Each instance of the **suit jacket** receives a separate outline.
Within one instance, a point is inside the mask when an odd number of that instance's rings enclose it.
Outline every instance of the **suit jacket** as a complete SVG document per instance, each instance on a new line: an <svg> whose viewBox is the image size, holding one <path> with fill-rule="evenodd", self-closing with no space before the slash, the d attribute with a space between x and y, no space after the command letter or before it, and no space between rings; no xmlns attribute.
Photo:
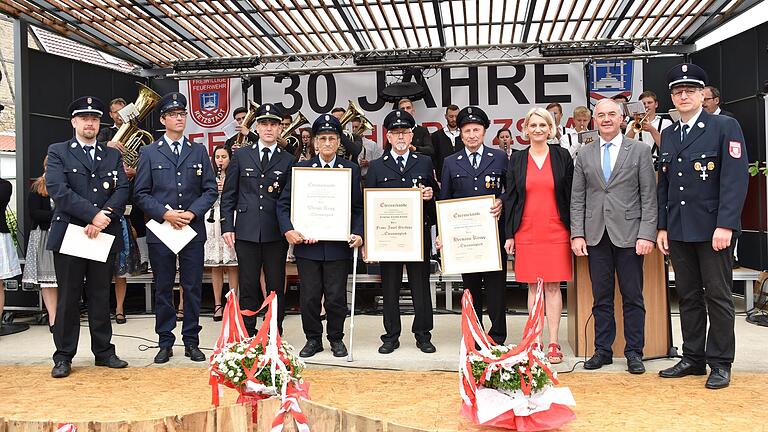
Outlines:
<svg viewBox="0 0 768 432"><path fill-rule="evenodd" d="M685 142L681 142L681 126L679 122L663 131L660 152L660 165L658 191L658 229L667 230L669 240L691 242L710 241L716 227L732 229L737 237L741 228L741 214L748 189L748 158L741 128L736 120L724 115L712 115L703 110L692 130L688 133ZM704 172L696 169L697 166L708 169Z"/></svg>
<svg viewBox="0 0 768 432"><path fill-rule="evenodd" d="M277 219L277 201L284 188L295 159L292 155L275 145L273 153L266 168L262 170L258 144L236 149L227 169L221 200L221 232L235 232L236 239L257 242L272 242L283 239Z"/></svg>
<svg viewBox="0 0 768 432"><path fill-rule="evenodd" d="M529 157L529 148L513 153L510 158L507 171L506 188L504 196L504 207L506 214L506 227L505 231L507 238L513 238L521 223L526 197L527 172ZM549 156L553 175L556 203L560 219L566 228L570 228L570 201L574 167L570 152L565 148L554 146L549 146Z"/></svg>
<svg viewBox="0 0 768 432"><path fill-rule="evenodd" d="M412 188L421 185L433 188L433 200L423 201L424 228L428 231L429 227L436 224L435 199L439 190L434 174L431 158L411 152L402 174L396 161L389 152L378 159L371 161L365 181L365 188ZM426 236L424 240L428 240L430 236Z"/></svg>
<svg viewBox="0 0 768 432"><path fill-rule="evenodd" d="M413 137L412 144L415 148L415 152L423 154L432 157L434 154L434 149L432 145L430 135L427 129L424 126L418 125L413 128Z"/></svg>
<svg viewBox="0 0 768 432"><path fill-rule="evenodd" d="M617 159L606 183L602 170L600 140L581 147L575 162L571 199L571 238L584 237L589 247L598 244L606 231L615 246L625 248L634 247L638 238L655 242L657 218L656 181L651 158L646 144L619 135L622 140Z"/></svg>
<svg viewBox="0 0 768 432"><path fill-rule="evenodd" d="M441 187L439 195L439 200L488 195L493 195L500 199L506 180L506 171L508 162L507 155L501 150L484 146L483 154L477 169L473 168L464 150L447 157L444 161L441 180ZM503 247L505 221L503 210L499 222L499 238Z"/></svg>
<svg viewBox="0 0 768 432"><path fill-rule="evenodd" d="M12 195L12 185L9 181L0 178L0 209L2 212L0 215L0 233L10 233L7 223L5 215L6 215L6 209Z"/></svg>
<svg viewBox="0 0 768 432"><path fill-rule="evenodd" d="M319 261L327 261L346 260L352 258L352 250L346 242L338 241L320 241L313 245L304 244L294 245L294 253L295 257ZM364 231L362 194L360 186L360 167L351 161L337 157L335 162L337 168L348 168L352 169L351 196L351 202L352 210L350 228L352 234L363 236ZM280 229L283 234L294 229L290 219L291 193L291 175L289 175L285 188L278 201L278 217ZM297 163L295 167L312 167L316 168L322 166L318 155L311 159Z"/></svg>
<svg viewBox="0 0 768 432"><path fill-rule="evenodd" d="M434 151L433 160L437 178L442 178L442 166L446 157L464 149L464 145L460 137L457 138L454 146L453 139L448 136L442 128L431 135L431 140Z"/></svg>
<svg viewBox="0 0 768 432"><path fill-rule="evenodd" d="M134 183L134 201L148 217L160 223L164 222L163 216L168 209L166 205L175 210L188 210L196 216L189 225L197 234L193 241L205 241L207 236L204 224L206 214L218 197L216 180L206 148L201 144L191 142L185 138L183 139L181 155L177 158L170 145L162 138L149 145L141 148L138 167ZM147 243L161 243L156 235L147 230Z"/></svg>
<svg viewBox="0 0 768 432"><path fill-rule="evenodd" d="M80 144L74 138L67 141L53 144L48 147L48 158L45 176L48 193L55 203L55 208L48 237L47 250L59 251L68 223L83 226L88 225L100 210L110 210L111 223L102 231L116 236L112 248L113 252L122 249L123 241L120 219L124 212L125 205L129 198L128 181L124 171L122 156L118 150L108 147L103 143L97 142L95 146L93 165L89 163L87 157Z"/></svg>

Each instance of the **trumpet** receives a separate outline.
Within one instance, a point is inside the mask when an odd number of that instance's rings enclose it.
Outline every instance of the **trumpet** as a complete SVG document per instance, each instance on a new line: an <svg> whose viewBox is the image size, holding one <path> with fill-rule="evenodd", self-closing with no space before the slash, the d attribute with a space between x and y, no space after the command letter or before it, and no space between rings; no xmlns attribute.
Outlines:
<svg viewBox="0 0 768 432"><path fill-rule="evenodd" d="M645 123L649 120L648 117L650 113L648 111L641 117L640 118L640 114L636 114L634 120L633 125L633 129L635 133L640 133L643 129Z"/></svg>
<svg viewBox="0 0 768 432"><path fill-rule="evenodd" d="M260 105L252 101L249 101L249 108L248 112L244 118L241 126L246 126L249 130L255 121L256 117L256 112ZM232 150L239 148L245 145L248 137L238 133L232 146Z"/></svg>
<svg viewBox="0 0 768 432"><path fill-rule="evenodd" d="M286 147L297 148L301 145L300 141L297 137L293 135L294 131L303 125L309 123L306 117L299 111L296 116L290 124L281 134L281 138L287 141Z"/></svg>

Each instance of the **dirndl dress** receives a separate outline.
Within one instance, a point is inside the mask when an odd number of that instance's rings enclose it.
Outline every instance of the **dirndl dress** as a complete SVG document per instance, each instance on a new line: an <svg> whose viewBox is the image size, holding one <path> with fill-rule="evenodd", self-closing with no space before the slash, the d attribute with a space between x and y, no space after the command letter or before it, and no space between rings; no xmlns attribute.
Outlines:
<svg viewBox="0 0 768 432"><path fill-rule="evenodd" d="M22 282L24 290L35 290L43 288L56 288L57 284L52 251L46 249L49 234L49 230L44 230L38 227L31 231L29 239L24 270L22 278Z"/></svg>
<svg viewBox="0 0 768 432"><path fill-rule="evenodd" d="M223 238L221 230L220 197L214 204L212 208L206 215L205 225L206 229L207 237L204 247L205 259L204 265L207 267L230 266L237 266L238 264L235 250L227 245ZM212 210L214 214L213 222L209 222L208 218Z"/></svg>
<svg viewBox="0 0 768 432"><path fill-rule="evenodd" d="M17 251L10 233L0 233L0 279L9 279L22 273Z"/></svg>

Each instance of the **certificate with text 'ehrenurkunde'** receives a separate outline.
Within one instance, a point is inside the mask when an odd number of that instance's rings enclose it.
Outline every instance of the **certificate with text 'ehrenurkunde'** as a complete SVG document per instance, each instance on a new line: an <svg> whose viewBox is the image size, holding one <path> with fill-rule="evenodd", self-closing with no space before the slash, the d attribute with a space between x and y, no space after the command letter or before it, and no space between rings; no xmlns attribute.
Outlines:
<svg viewBox="0 0 768 432"><path fill-rule="evenodd" d="M423 233L422 191L418 188L368 188L364 192L366 245L366 259L373 262L415 262L424 260Z"/></svg>
<svg viewBox="0 0 768 432"><path fill-rule="evenodd" d="M442 244L441 254L442 260L442 270L444 274L452 274L473 273L502 270L498 228L498 223L495 217L491 215L490 210L494 203L495 198L491 195L483 196L437 201L438 227Z"/></svg>
<svg viewBox="0 0 768 432"><path fill-rule="evenodd" d="M351 187L352 171L348 168L323 168L293 167L291 182L291 221L295 230L299 232L306 238L328 241L348 241L350 231L351 209Z"/></svg>

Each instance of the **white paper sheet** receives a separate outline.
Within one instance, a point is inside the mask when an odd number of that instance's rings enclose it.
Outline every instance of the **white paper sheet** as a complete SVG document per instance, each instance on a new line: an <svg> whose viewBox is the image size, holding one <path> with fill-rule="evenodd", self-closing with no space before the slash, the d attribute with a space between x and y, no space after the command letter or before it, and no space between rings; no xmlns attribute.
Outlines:
<svg viewBox="0 0 768 432"><path fill-rule="evenodd" d="M91 260L102 262L106 262L114 240L115 236L101 232L97 237L91 239L85 233L85 228L74 224L68 224L59 252L65 254Z"/></svg>
<svg viewBox="0 0 768 432"><path fill-rule="evenodd" d="M188 224L181 229L175 229L167 220L161 224L152 219L147 222L146 227L154 233L174 254L178 254L180 250L184 248L197 234Z"/></svg>

